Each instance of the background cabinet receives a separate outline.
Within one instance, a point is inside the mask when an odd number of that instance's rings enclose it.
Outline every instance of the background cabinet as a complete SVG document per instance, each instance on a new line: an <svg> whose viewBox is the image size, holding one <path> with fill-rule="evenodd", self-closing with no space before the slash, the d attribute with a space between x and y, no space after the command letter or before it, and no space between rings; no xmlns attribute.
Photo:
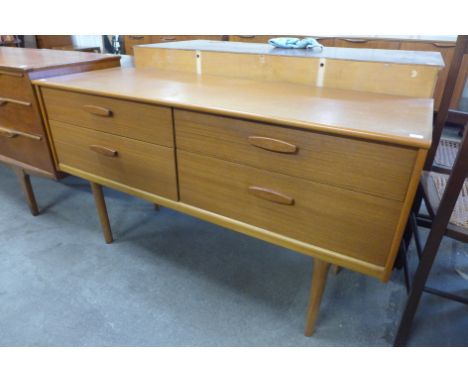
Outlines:
<svg viewBox="0 0 468 382"><path fill-rule="evenodd" d="M173 42L177 41L192 40L227 40L227 36L219 35L124 35L124 44L125 54L129 55L133 55L133 46L138 45L142 45L156 43Z"/></svg>
<svg viewBox="0 0 468 382"><path fill-rule="evenodd" d="M353 38L334 38L334 44L330 46L349 48L356 48L377 49L381 49L398 50L400 47L400 43L397 41L393 41L373 39Z"/></svg>

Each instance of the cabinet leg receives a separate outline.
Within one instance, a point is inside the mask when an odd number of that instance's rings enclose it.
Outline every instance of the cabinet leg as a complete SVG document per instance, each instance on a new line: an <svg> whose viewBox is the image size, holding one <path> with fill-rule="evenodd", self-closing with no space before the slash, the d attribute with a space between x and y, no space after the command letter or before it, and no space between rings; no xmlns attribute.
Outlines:
<svg viewBox="0 0 468 382"><path fill-rule="evenodd" d="M154 204L154 208L157 212L158 211L160 210L160 206L158 204Z"/></svg>
<svg viewBox="0 0 468 382"><path fill-rule="evenodd" d="M102 189L102 186L94 182L90 182L92 191L94 198L100 221L106 243L113 243L113 238L109 220L105 201Z"/></svg>
<svg viewBox="0 0 468 382"><path fill-rule="evenodd" d="M315 329L315 325L319 310L321 301L325 288L327 277L328 271L330 267L330 263L325 262L314 258L314 264L309 302L305 329L304 336L311 336Z"/></svg>
<svg viewBox="0 0 468 382"><path fill-rule="evenodd" d="M19 181L32 215L36 217L39 213L39 211L31 183L30 177L23 169L19 168L13 168Z"/></svg>

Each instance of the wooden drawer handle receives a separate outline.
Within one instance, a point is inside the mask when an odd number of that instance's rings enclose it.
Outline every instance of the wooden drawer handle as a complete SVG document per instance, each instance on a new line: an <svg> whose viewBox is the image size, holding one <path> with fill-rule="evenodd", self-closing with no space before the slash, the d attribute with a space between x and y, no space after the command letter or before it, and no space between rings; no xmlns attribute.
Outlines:
<svg viewBox="0 0 468 382"><path fill-rule="evenodd" d="M134 40L140 40L144 39L144 36L129 36L129 39Z"/></svg>
<svg viewBox="0 0 468 382"><path fill-rule="evenodd" d="M6 128L0 127L0 136L4 137L9 138L23 137L39 141L43 139L41 138L43 137L35 135L19 131Z"/></svg>
<svg viewBox="0 0 468 382"><path fill-rule="evenodd" d="M18 136L18 134L12 130L0 129L0 136L8 138L14 138Z"/></svg>
<svg viewBox="0 0 468 382"><path fill-rule="evenodd" d="M369 41L365 39L360 39L348 38L343 39L348 42L355 43L364 43Z"/></svg>
<svg viewBox="0 0 468 382"><path fill-rule="evenodd" d="M238 35L238 37L243 38L250 38L248 39L252 38L254 38L257 36L255 35Z"/></svg>
<svg viewBox="0 0 468 382"><path fill-rule="evenodd" d="M253 145L260 148L271 151L283 153L295 153L297 150L297 146L293 144L283 141L271 138L259 136L249 136L248 141Z"/></svg>
<svg viewBox="0 0 468 382"><path fill-rule="evenodd" d="M269 189L261 187L255 186L248 186L248 192L257 197L274 202L279 204L290 205L294 205L294 199L288 196L276 191Z"/></svg>
<svg viewBox="0 0 468 382"><path fill-rule="evenodd" d="M111 157L115 157L119 154L118 153L116 150L108 148L103 146L97 145L92 145L88 147L93 151L102 155L108 156Z"/></svg>
<svg viewBox="0 0 468 382"><path fill-rule="evenodd" d="M164 41L175 41L176 39L176 37L174 36L169 36L165 37L162 37L161 40Z"/></svg>
<svg viewBox="0 0 468 382"><path fill-rule="evenodd" d="M108 109L99 106L91 105L85 105L84 104L83 109L91 114L104 117L111 117L112 115L112 111Z"/></svg>
<svg viewBox="0 0 468 382"><path fill-rule="evenodd" d="M454 48L456 45L453 43L440 43L434 42L433 45L437 47L444 48Z"/></svg>
<svg viewBox="0 0 468 382"><path fill-rule="evenodd" d="M23 106L31 106L31 102L27 102L14 99L8 98L0 98L0 106L6 105L7 103L11 103Z"/></svg>

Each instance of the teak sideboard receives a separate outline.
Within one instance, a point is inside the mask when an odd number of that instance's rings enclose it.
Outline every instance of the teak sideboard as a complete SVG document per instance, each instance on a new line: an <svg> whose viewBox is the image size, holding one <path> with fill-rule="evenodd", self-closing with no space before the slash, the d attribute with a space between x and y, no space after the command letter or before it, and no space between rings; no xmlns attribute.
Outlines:
<svg viewBox="0 0 468 382"><path fill-rule="evenodd" d="M386 51L327 48L320 52L280 50L261 44L197 41L135 47L135 68L118 68L33 81L38 89L56 164L60 170L91 181L106 239L113 241L101 188L107 186L313 257L315 264L305 334L312 335L330 262L387 281L390 275L417 186L426 154L431 142L434 86L443 63L439 53L406 52L399 54Z"/></svg>
<svg viewBox="0 0 468 382"><path fill-rule="evenodd" d="M114 56L88 53L0 47L0 161L13 167L16 171L27 198L32 214L36 215L38 211L28 174L38 175L56 179L60 176L52 159L50 147L40 114L39 107L31 81L35 79L86 71L102 69L119 66L119 56Z"/></svg>

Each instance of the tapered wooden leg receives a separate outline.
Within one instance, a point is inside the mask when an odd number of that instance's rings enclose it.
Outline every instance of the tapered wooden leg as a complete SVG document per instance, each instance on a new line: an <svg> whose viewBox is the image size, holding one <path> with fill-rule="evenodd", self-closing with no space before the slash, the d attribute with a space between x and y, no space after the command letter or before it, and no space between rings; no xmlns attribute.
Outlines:
<svg viewBox="0 0 468 382"><path fill-rule="evenodd" d="M16 174L19 181L32 215L36 217L39 213L39 211L35 197L31 183L30 177L23 169L19 168L13 168Z"/></svg>
<svg viewBox="0 0 468 382"><path fill-rule="evenodd" d="M113 238L109 220L105 201L102 189L102 186L94 182L90 182L93 194L101 225L106 243L113 243Z"/></svg>
<svg viewBox="0 0 468 382"><path fill-rule="evenodd" d="M156 211L159 211L160 210L160 206L158 204L154 204L154 207Z"/></svg>
<svg viewBox="0 0 468 382"><path fill-rule="evenodd" d="M304 336L311 336L314 332L316 320L317 318L323 293L325 289L328 271L330 267L330 263L325 262L314 258L314 265L312 279L310 296L305 329Z"/></svg>

